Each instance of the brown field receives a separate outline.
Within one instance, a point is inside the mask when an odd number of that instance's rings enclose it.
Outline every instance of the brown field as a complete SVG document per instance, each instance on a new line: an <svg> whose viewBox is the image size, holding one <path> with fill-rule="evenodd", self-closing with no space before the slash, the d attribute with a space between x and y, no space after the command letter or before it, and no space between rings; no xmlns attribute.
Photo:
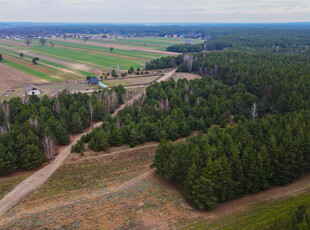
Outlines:
<svg viewBox="0 0 310 230"><path fill-rule="evenodd" d="M114 80L103 80L102 82L107 85L111 87L114 86L122 85L124 86L128 86L140 84L148 84L152 82L158 78L160 77L158 76L152 76L150 77L146 77L128 78L123 78L119 77L119 79Z"/></svg>
<svg viewBox="0 0 310 230"><path fill-rule="evenodd" d="M42 83L46 82L46 81L29 75L21 71L15 69L5 64L1 63L0 64L0 94L4 92L10 88L10 87L14 87L19 86L31 84Z"/></svg>
<svg viewBox="0 0 310 230"><path fill-rule="evenodd" d="M201 76L194 74L189 73L185 73L177 72L179 73L175 73L175 75L173 77L174 80L177 81L180 79L184 79L186 78L188 80L193 80L199 78L201 78Z"/></svg>

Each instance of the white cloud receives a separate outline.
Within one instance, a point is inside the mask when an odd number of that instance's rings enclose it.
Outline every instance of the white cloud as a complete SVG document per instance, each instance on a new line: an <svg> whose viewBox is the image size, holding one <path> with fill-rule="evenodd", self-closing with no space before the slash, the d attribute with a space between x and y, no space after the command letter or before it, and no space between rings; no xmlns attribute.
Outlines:
<svg viewBox="0 0 310 230"><path fill-rule="evenodd" d="M252 22L285 21L310 21L310 0L206 0L0 0L1 10L0 21L48 21L93 22Z"/></svg>

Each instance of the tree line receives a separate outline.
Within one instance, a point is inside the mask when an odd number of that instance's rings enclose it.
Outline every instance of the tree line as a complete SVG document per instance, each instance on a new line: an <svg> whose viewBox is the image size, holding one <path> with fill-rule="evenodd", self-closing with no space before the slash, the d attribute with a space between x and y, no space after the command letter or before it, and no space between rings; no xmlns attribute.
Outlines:
<svg viewBox="0 0 310 230"><path fill-rule="evenodd" d="M41 99L34 95L28 97L18 98L20 97L13 98L0 104L0 175L7 175L19 169L32 169L37 167L47 160L50 160L56 153L55 145L67 145L70 141L69 134L81 133L85 128L89 127L92 121L99 121L103 119L105 115L113 112L116 107L123 103L124 88L120 86L109 90L105 90L94 92L91 96L81 93L71 94L65 90L52 99L45 95Z"/></svg>
<svg viewBox="0 0 310 230"><path fill-rule="evenodd" d="M193 44L179 44L167 47L166 50L171 52L186 53L193 53L205 51L219 51L225 49L223 48L227 48L232 47L232 44L227 42L207 41L203 42L205 43Z"/></svg>
<svg viewBox="0 0 310 230"><path fill-rule="evenodd" d="M238 85L250 93L255 95L259 99L258 106L261 115L272 113L284 113L310 107L310 97L309 93L310 81L310 55L306 54L280 54L260 53L250 54L239 51L225 51L212 53L186 54L175 57L169 57L157 59L150 62L147 67L151 66L155 68L160 66L173 67L173 63L177 63L178 67L177 71L184 72L191 72L196 73L202 76L208 75L226 85L233 86Z"/></svg>

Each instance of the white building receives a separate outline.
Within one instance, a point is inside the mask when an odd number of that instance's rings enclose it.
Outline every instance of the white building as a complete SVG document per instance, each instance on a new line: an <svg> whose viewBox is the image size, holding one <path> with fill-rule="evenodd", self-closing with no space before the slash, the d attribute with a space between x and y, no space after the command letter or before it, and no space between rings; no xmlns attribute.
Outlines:
<svg viewBox="0 0 310 230"><path fill-rule="evenodd" d="M27 94L30 95L40 95L40 90L39 92L38 88L33 85L29 86L28 86L26 90L27 90Z"/></svg>

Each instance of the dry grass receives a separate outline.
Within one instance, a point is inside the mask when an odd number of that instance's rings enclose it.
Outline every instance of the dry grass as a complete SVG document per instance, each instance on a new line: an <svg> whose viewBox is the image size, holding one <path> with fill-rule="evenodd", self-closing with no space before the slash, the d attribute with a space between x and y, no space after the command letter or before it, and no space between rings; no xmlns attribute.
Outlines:
<svg viewBox="0 0 310 230"><path fill-rule="evenodd" d="M173 77L173 78L176 82L177 81L181 79L185 79L186 78L188 80L193 80L199 78L201 78L201 76L195 74L187 73L183 73L180 72L176 73Z"/></svg>
<svg viewBox="0 0 310 230"><path fill-rule="evenodd" d="M112 87L112 86L116 86L120 85L127 86L139 84L148 84L152 82L158 78L160 76L154 76L150 77L146 77L128 78L120 78L116 80L107 80L101 81L105 84Z"/></svg>

